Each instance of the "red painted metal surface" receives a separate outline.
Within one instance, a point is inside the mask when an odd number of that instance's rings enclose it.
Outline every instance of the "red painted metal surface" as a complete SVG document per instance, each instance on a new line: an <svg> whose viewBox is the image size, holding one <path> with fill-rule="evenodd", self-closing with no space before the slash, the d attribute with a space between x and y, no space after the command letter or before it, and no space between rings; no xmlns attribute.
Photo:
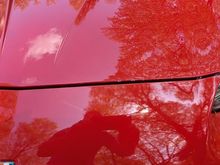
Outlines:
<svg viewBox="0 0 220 165"><path fill-rule="evenodd" d="M158 0L153 2L144 0L136 1L129 1L125 0L119 1L74 0L70 1L65 0L61 1L39 1L41 2L15 0L9 17L9 22L6 30L4 42L0 59L0 82L7 82L15 85L63 83L76 83L98 81L106 81L109 77L113 80L129 80L166 78L195 76L218 72L220 68L218 61L220 60L219 51L219 42L220 38L219 27L219 17L220 11L218 6L219 0L206 2L206 0L180 1Z"/></svg>
<svg viewBox="0 0 220 165"><path fill-rule="evenodd" d="M92 87L86 87L65 89L45 90L12 92L6 91L1 91L0 95L1 99L0 150L0 157L4 159L12 159L21 165L31 164L36 165L49 163L49 165L90 164L135 164L139 165L148 164L219 164L220 162L216 146L219 135L215 130L219 125L210 125L210 119L214 117L210 116L210 112L214 95L217 85L215 78L210 78L201 80L192 81L136 84L137 85L119 85Z"/></svg>
<svg viewBox="0 0 220 165"><path fill-rule="evenodd" d="M8 27L0 35L5 36L0 55L0 82L15 85L32 85L62 83L76 83L121 80L139 80L196 76L219 72L220 25L219 18L220 13L219 0L194 0L190 1L158 0L154 1L142 0L135 1L127 0L116 1L112 0L98 1L94 0L48 1L29 1L15 0L8 18ZM0 159L14 160L18 165L38 165L107 164L133 164L137 165L154 164L220 164L220 159L218 146L220 145L218 116L210 113L214 97L219 81L219 76L194 81L166 82L88 87L27 91L0 91Z"/></svg>

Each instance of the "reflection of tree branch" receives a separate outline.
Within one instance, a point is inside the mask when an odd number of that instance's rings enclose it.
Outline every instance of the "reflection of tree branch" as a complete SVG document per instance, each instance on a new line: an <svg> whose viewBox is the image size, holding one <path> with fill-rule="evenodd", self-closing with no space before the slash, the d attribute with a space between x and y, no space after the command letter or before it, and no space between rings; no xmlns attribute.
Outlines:
<svg viewBox="0 0 220 165"><path fill-rule="evenodd" d="M158 148L159 147L157 147L151 143L149 141L148 144L152 146L157 152L159 154L162 161L163 163L165 160L162 154Z"/></svg>
<svg viewBox="0 0 220 165"><path fill-rule="evenodd" d="M175 154L177 147L178 149L178 145L172 141L170 141L174 146L173 145L173 150L172 155L174 155L174 152Z"/></svg>
<svg viewBox="0 0 220 165"><path fill-rule="evenodd" d="M182 134L183 137L188 141L190 141L191 137L191 133L190 133L187 131L180 125L173 121L174 120L160 110L160 105L156 106L154 106L149 98L149 94L148 92L147 97L146 94L145 95L144 90L141 90L142 95L143 95L146 96L145 99L143 100L141 100L141 104L146 104L147 102L147 105L161 116L167 124L168 124L173 128L180 134Z"/></svg>
<svg viewBox="0 0 220 165"><path fill-rule="evenodd" d="M164 161L169 162L170 162L172 158L173 158L175 154L174 154L176 150L177 146L176 144L175 147L173 149L172 153L170 153L170 149L169 149L168 145L166 145L166 149L168 157L169 158Z"/></svg>
<svg viewBox="0 0 220 165"><path fill-rule="evenodd" d="M173 128L181 135L186 139L186 141L190 142L191 138L191 133L187 131L183 128L184 127L180 125L175 122L168 116L160 110L160 106L154 106L148 98L147 104L148 102L148 106L152 108L154 110L164 119L167 124L168 124Z"/></svg>
<svg viewBox="0 0 220 165"><path fill-rule="evenodd" d="M12 155L12 160L17 160L17 159L22 153L26 151L26 150L29 146L29 144L27 144L22 148L13 156ZM13 154L14 154L14 153L13 152Z"/></svg>
<svg viewBox="0 0 220 165"><path fill-rule="evenodd" d="M143 148L142 148L139 144L137 148L141 150L145 155L151 163L151 164L156 165L154 164L158 164L154 158L154 157L150 155L152 154L150 154Z"/></svg>
<svg viewBox="0 0 220 165"><path fill-rule="evenodd" d="M0 153L0 157L8 157L14 159L12 160L20 161L29 160L30 158L34 160L30 160L31 164L42 164L40 163L42 159L36 158L32 158L34 152L36 152L40 143L45 140L54 133L54 132L57 127L55 123L45 118L38 118L29 123L19 123L19 124L15 130L15 131L8 135L8 137L1 141L0 148L4 148L4 153L2 152ZM22 164L25 162L21 163Z"/></svg>
<svg viewBox="0 0 220 165"><path fill-rule="evenodd" d="M189 91L185 90L178 85L174 83L171 83L172 86L174 86L180 91L186 94L190 95L192 92L193 88L196 84L196 82L192 83L192 84Z"/></svg>
<svg viewBox="0 0 220 165"><path fill-rule="evenodd" d="M195 146L194 142L200 140L197 138L197 134L189 132L180 125L175 122L168 116L160 110L160 106L154 106L149 98L150 97L146 97L147 101L146 100L142 102L142 104L146 102L147 102L149 107L151 108L161 116L167 124L168 124L174 129L178 132L178 134L182 136L187 142L187 145L182 149L178 155L183 155L181 154L185 155L189 149L193 146ZM195 158L195 163L198 160L196 155L194 155L193 158ZM201 122L201 121L197 121L199 125ZM196 120L201 120L200 118ZM191 140L194 139L196 140Z"/></svg>
<svg viewBox="0 0 220 165"><path fill-rule="evenodd" d="M94 8L95 5L98 0L86 0L83 5L78 14L75 20L75 24L80 24L80 23L86 16L91 9Z"/></svg>

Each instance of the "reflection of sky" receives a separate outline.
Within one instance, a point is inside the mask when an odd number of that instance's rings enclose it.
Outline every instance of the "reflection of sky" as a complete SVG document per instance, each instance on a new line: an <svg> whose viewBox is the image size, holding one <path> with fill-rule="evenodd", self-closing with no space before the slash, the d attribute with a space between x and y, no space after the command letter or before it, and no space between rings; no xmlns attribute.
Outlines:
<svg viewBox="0 0 220 165"><path fill-rule="evenodd" d="M30 4L26 9L22 10L18 9L12 10L8 26L6 38L0 62L0 82L7 82L19 85L23 85L27 78L31 77L35 77L39 80L31 83L36 84L62 83L77 82L100 81L105 79L116 72L116 68L115 68L119 54L119 49L118 44L105 36L102 32L102 28L107 26L110 22L105 18L113 16L116 9L118 8L119 4L111 5L106 4L103 0L98 2L96 7L89 12L87 16L80 25L75 26L73 21L78 13L69 5L68 1L56 1L55 5L47 6L43 1L37 5Z"/></svg>
<svg viewBox="0 0 220 165"><path fill-rule="evenodd" d="M35 77L30 77L26 78L26 79L22 81L22 84L26 85L30 85L36 83L37 82L37 78Z"/></svg>
<svg viewBox="0 0 220 165"><path fill-rule="evenodd" d="M123 112L122 114L127 114L134 115L136 113L145 114L149 112L149 107L145 104L141 105L134 103L129 103L126 105L124 105Z"/></svg>
<svg viewBox="0 0 220 165"><path fill-rule="evenodd" d="M29 43L29 47L27 52L25 55L24 62L25 62L29 59L39 60L43 58L44 56L49 54L50 55L55 55L57 51L58 51L63 39L63 38L58 32L56 28L53 28L44 34L41 34L39 35L31 41Z"/></svg>
<svg viewBox="0 0 220 165"><path fill-rule="evenodd" d="M19 95L16 110L15 116L14 117L16 125L21 122L26 122L28 123L32 121L37 118L47 118L52 121L56 123L60 129L68 127L72 125L82 119L85 112L85 108L88 106L89 94L90 88L68 88L66 89L41 90L33 91L23 91L19 92Z"/></svg>
<svg viewBox="0 0 220 165"><path fill-rule="evenodd" d="M177 97L177 89L174 88L169 90L165 90L162 85L162 84L159 83L155 84L151 84L152 92L150 95L150 96L152 100L157 99L162 102L166 103L171 102L173 102L181 104L185 106L189 106L190 107L195 104L197 105L201 104L204 100L203 94L204 92L204 86L203 82L199 81L199 84L195 87L194 87L192 91L193 93L193 100L185 100Z"/></svg>

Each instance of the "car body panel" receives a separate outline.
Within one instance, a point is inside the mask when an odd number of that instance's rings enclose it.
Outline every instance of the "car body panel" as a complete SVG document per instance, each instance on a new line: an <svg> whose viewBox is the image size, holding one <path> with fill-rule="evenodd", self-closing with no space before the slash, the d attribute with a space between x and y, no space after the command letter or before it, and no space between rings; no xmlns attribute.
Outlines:
<svg viewBox="0 0 220 165"><path fill-rule="evenodd" d="M204 0L184 1L179 2L173 1L157 1L153 2L149 1L98 1L94 0L50 1L43 0L38 2L30 1L14 1L10 14L0 58L0 82L9 83L16 85L30 85L66 83L75 83L109 81L138 80L199 76L208 74L218 72L220 68L219 63L219 42L220 38L218 17L219 11L216 4L218 0L213 1L212 6Z"/></svg>
<svg viewBox="0 0 220 165"><path fill-rule="evenodd" d="M208 78L194 81L170 82L117 85L90 87L81 87L62 89L51 89L31 91L1 91L1 116L0 157L4 159L15 161L18 165L35 164L64 164L111 164L115 162L115 164L202 164L219 164L219 159L214 152L210 152L210 148L219 136L219 134L209 140L209 134L212 134L209 124L210 118L210 112L217 85L218 80L214 78ZM92 112L96 112L94 116ZM113 140L109 140L110 136Z"/></svg>
<svg viewBox="0 0 220 165"><path fill-rule="evenodd" d="M186 1L158 0L154 1L142 0L135 1L125 0L68 0L52 0L32 1L15 0L5 2L5 12L0 15L4 20L1 26L0 83L1 83L0 98L0 159L15 161L19 165L31 165L90 164L194 164L220 164L219 146L220 142L218 117L211 114L213 100L220 80L218 74L220 70L220 58L219 54L220 44L219 0L200 0ZM78 84L78 87L53 89L30 89L39 85L68 84ZM16 90L4 90L2 86L22 86ZM21 88L26 86L30 88Z"/></svg>

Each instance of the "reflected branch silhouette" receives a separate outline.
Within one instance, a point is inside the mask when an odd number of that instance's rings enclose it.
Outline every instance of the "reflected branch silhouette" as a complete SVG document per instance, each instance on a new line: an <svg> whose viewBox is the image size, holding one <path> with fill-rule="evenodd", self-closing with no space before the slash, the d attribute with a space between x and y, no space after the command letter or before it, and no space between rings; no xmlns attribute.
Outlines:
<svg viewBox="0 0 220 165"><path fill-rule="evenodd" d="M91 95L91 100L88 109L100 109L100 113L107 115L129 114L140 132L140 139L137 149L133 155L139 158L139 163L150 162L153 164L161 164L174 162L177 163L186 163L192 162L197 163L206 162L208 155L205 142L207 134L206 129L206 124L208 121L208 108L207 106L213 91L212 84L212 80L203 80L205 81L160 83L152 84L124 85L105 87L93 87L90 93ZM102 156L108 159L109 155L102 153ZM128 162L136 161L136 158L130 158ZM118 163L122 160L116 156L116 162ZM127 159L123 159L124 162Z"/></svg>
<svg viewBox="0 0 220 165"><path fill-rule="evenodd" d="M6 18L6 1L2 0L0 0L0 40L3 32L3 31L6 20L5 16Z"/></svg>
<svg viewBox="0 0 220 165"><path fill-rule="evenodd" d="M39 158L36 154L39 144L48 139L55 131L57 127L55 123L45 118L37 118L30 122L31 123L21 122L17 125L19 126L14 126L14 129L10 131L8 135L3 139L1 139L0 144L0 148L4 148L4 150L0 150L0 155L1 159L9 159L9 158L19 164L26 165L32 164L33 165L45 164L45 159L43 159Z"/></svg>
<svg viewBox="0 0 220 165"><path fill-rule="evenodd" d="M82 21L87 15L91 9L93 9L98 1L99 0L69 0L69 4L76 10L80 10L79 11L74 21L76 25L79 25ZM38 4L42 1L36 0L15 0L15 7L18 7L23 10L27 8L29 6L30 2L32 2L37 5ZM56 0L45 0L47 4L48 5L55 4L56 2ZM106 1L107 3L111 3L115 1Z"/></svg>
<svg viewBox="0 0 220 165"><path fill-rule="evenodd" d="M99 0L86 0L83 5L78 14L75 20L75 24L80 24L81 22L86 16L91 9L93 9L98 1Z"/></svg>
<svg viewBox="0 0 220 165"><path fill-rule="evenodd" d="M114 16L109 19L110 23L109 27L104 28L104 33L111 39L119 42L120 48L120 58L117 67L117 72L115 78L138 79L142 78L149 79L154 78L190 76L202 74L208 70L211 72L218 68L217 64L210 66L211 63L219 60L219 56L214 55L219 51L219 44L215 45L220 42L218 23L219 19L217 15L217 11L210 9L206 2L201 0L185 1L171 1L167 0L147 1L143 0L137 1L132 1L122 0L119 8L116 12ZM128 70L129 66L133 66L134 70Z"/></svg>

